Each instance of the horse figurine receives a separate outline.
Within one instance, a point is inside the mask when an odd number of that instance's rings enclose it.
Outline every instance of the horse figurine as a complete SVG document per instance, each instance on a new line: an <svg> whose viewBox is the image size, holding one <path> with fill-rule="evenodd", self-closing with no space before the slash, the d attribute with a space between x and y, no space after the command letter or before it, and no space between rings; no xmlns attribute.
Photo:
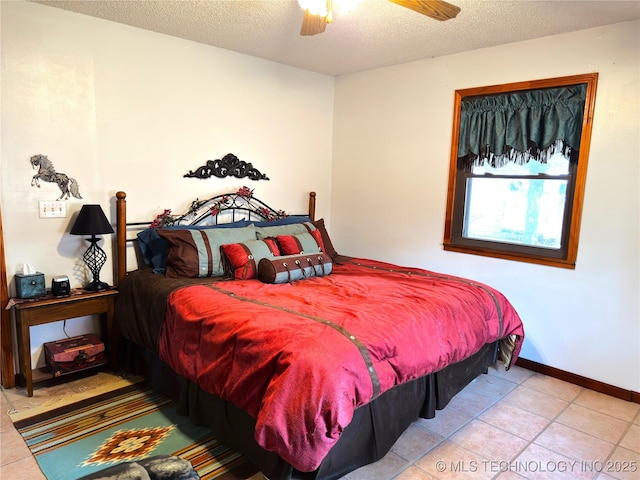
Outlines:
<svg viewBox="0 0 640 480"><path fill-rule="evenodd" d="M56 172L53 164L46 155L37 154L31 157L30 161L33 168L39 168L38 173L32 177L31 186L36 186L40 189L40 180L48 182L57 183L63 194L56 200L68 199L72 194L74 198L82 199L79 190L79 186L76 180L67 176L66 174Z"/></svg>

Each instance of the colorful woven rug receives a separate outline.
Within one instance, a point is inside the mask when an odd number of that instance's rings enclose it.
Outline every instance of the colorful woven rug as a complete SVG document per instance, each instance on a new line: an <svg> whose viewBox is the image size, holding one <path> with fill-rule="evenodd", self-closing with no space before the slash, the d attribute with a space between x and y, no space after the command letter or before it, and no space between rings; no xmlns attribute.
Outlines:
<svg viewBox="0 0 640 480"><path fill-rule="evenodd" d="M76 479L119 463L162 454L173 454L189 461L203 480L246 479L257 473L257 469L242 456L216 441L208 428L195 426L187 418L178 415L172 402L165 397L143 387L134 385L27 419L17 421L14 425L23 437L48 480L67 480Z"/></svg>

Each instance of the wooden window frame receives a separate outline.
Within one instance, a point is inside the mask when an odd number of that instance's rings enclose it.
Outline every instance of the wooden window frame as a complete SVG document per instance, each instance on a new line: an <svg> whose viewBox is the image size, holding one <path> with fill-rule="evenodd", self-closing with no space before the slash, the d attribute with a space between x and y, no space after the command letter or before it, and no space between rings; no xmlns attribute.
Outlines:
<svg viewBox="0 0 640 480"><path fill-rule="evenodd" d="M445 250L565 268L574 269L577 259L579 235L591 138L598 73L586 74L507 84L455 90L454 111L444 236L443 245ZM578 160L571 173L574 177L574 190L567 193L567 201L571 203L567 208L563 225L563 255L559 258L557 253L551 254L543 248L532 247L528 248L514 248L515 244L479 241L461 240L463 219L460 214L464 209L464 193L460 195L460 188L463 193L466 188L458 183L462 181L458 166L458 147L460 128L461 106L463 99L470 96L505 94L521 91L586 84L586 94Z"/></svg>

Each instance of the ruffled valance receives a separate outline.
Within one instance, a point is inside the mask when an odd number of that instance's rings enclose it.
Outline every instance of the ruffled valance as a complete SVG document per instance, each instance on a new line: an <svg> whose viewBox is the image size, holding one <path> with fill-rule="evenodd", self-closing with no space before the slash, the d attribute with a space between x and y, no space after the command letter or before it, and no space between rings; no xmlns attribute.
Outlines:
<svg viewBox="0 0 640 480"><path fill-rule="evenodd" d="M458 149L458 165L467 168L489 162L493 166L498 167L507 162L526 163L533 159L545 163L550 154L560 146L573 162L577 161L582 130L587 84L578 85L469 97L462 99L460 117Z"/></svg>

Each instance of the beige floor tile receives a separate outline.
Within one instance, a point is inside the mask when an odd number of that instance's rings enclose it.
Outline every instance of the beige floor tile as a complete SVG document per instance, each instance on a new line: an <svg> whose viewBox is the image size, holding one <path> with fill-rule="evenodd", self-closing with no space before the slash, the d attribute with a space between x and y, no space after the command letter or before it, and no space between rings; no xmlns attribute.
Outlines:
<svg viewBox="0 0 640 480"><path fill-rule="evenodd" d="M567 479L586 480L593 479L598 473L584 468L584 465L580 462L543 447L532 443L524 452L509 465L503 467L527 479L534 480L560 480Z"/></svg>
<svg viewBox="0 0 640 480"><path fill-rule="evenodd" d="M36 460L30 456L1 467L0 468L0 479L5 480L47 480L46 478L38 466Z"/></svg>
<svg viewBox="0 0 640 480"><path fill-rule="evenodd" d="M640 426L632 424L629 429L624 436L619 445L635 452L640 453ZM640 464L638 467L640 473Z"/></svg>
<svg viewBox="0 0 640 480"><path fill-rule="evenodd" d="M505 471L501 473L496 477L494 477L498 480L524 480L522 479L526 478L521 476L516 473L509 471Z"/></svg>
<svg viewBox="0 0 640 480"><path fill-rule="evenodd" d="M391 451L409 462L413 462L422 456L427 452L443 441L443 437L432 432L415 425L411 425L400 437L392 447Z"/></svg>
<svg viewBox="0 0 640 480"><path fill-rule="evenodd" d="M483 413L478 417L480 420L530 441L534 439L550 422L550 420L541 416L507 403L501 401Z"/></svg>
<svg viewBox="0 0 640 480"><path fill-rule="evenodd" d="M620 420L605 414L577 405L572 404L556 418L557 422L589 434L611 443L617 443L629 426L628 422Z"/></svg>
<svg viewBox="0 0 640 480"><path fill-rule="evenodd" d="M526 380L533 375L533 372L518 366L512 366L508 371L504 369L504 365L499 362L497 362L488 369L488 374L497 376L514 383L520 384Z"/></svg>
<svg viewBox="0 0 640 480"><path fill-rule="evenodd" d="M8 414L9 408L8 406L4 406L0 412L0 433L2 433L10 429L14 429L13 424Z"/></svg>
<svg viewBox="0 0 640 480"><path fill-rule="evenodd" d="M614 478L622 480L637 480L640 476L640 453L629 450L622 447L617 447L612 456L606 461L602 467L602 472Z"/></svg>
<svg viewBox="0 0 640 480"><path fill-rule="evenodd" d="M481 375L473 380L464 390L468 392L476 392L489 397L494 397L501 398L517 386L515 383L506 380L494 375Z"/></svg>
<svg viewBox="0 0 640 480"><path fill-rule="evenodd" d="M610 443L580 431L561 424L554 422L534 441L534 443L577 461L604 461L613 449L614 445Z"/></svg>
<svg viewBox="0 0 640 480"><path fill-rule="evenodd" d="M350 473L345 477L349 480L360 480L383 479L388 479L392 478L411 464L391 451L387 455L377 462L360 468Z"/></svg>
<svg viewBox="0 0 640 480"><path fill-rule="evenodd" d="M411 466L403 471L397 476L392 480L433 480L434 478L422 470L413 466Z"/></svg>
<svg viewBox="0 0 640 480"><path fill-rule="evenodd" d="M553 419L564 409L568 406L568 402L546 394L534 389L521 385L505 396L503 401L533 413L549 419Z"/></svg>
<svg viewBox="0 0 640 480"><path fill-rule="evenodd" d="M31 456L31 453L22 437L15 428L13 428L2 432L0 435L0 442L2 446L0 450L0 465L4 466L17 461Z"/></svg>
<svg viewBox="0 0 640 480"><path fill-rule="evenodd" d="M497 473L492 473L488 467L491 461L462 447L450 441L445 441L432 450L419 460L415 462L415 466L425 471L438 480L471 480L490 479Z"/></svg>
<svg viewBox="0 0 640 480"><path fill-rule="evenodd" d="M572 401L580 394L583 388L573 384L551 377L537 373L536 373L524 382L523 381L523 386L537 390L541 392L561 399L567 401Z"/></svg>
<svg viewBox="0 0 640 480"><path fill-rule="evenodd" d="M514 458L528 445L528 441L514 435L496 427L479 420L474 420L450 437L450 441L454 442L464 448L492 461L504 461L508 462Z"/></svg>
<svg viewBox="0 0 640 480"><path fill-rule="evenodd" d="M481 393L477 392L472 389L465 389L459 393L450 401L448 406L456 409L474 417L494 404L497 400L495 397L491 397Z"/></svg>
<svg viewBox="0 0 640 480"><path fill-rule="evenodd" d="M575 399L574 403L626 421L630 421L636 417L636 423L639 424L637 415L640 413L640 405L635 403L630 402L601 393L590 390L585 390Z"/></svg>
<svg viewBox="0 0 640 480"><path fill-rule="evenodd" d="M432 419L418 419L415 423L421 427L426 428L444 437L448 437L457 430L474 418L474 415L456 409L453 407L449 406L444 409L436 412L436 416Z"/></svg>

